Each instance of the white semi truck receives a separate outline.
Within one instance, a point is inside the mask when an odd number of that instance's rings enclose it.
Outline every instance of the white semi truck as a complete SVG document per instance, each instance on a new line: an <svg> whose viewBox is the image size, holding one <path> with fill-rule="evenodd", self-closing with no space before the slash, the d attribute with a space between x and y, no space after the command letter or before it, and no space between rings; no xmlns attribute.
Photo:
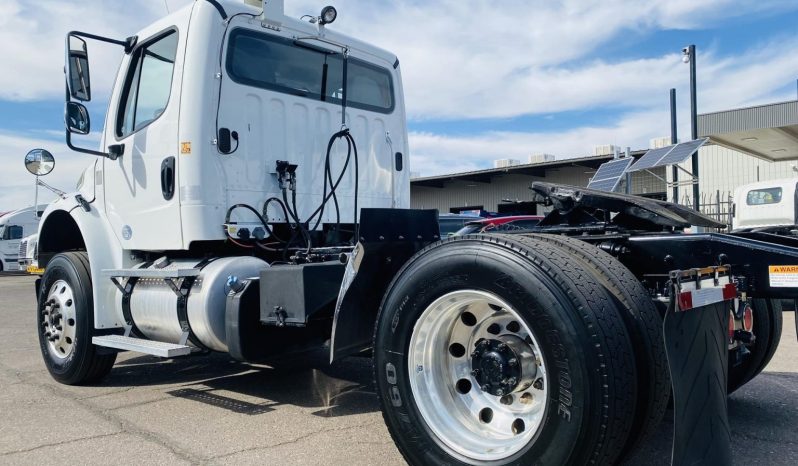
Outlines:
<svg viewBox="0 0 798 466"><path fill-rule="evenodd" d="M76 191L49 205L39 228L38 265L45 269L37 285L40 350L51 376L65 384L95 383L110 374L118 351L133 351L168 358L223 352L240 361L269 362L311 348L328 347L331 360L361 353L373 353L376 387L388 429L410 464L615 464L631 452L660 422L673 390L676 427L674 464L730 464L726 394L751 379L763 368L779 340L771 330L782 321L773 303L797 293L791 278L798 265L798 248L718 233L682 234L690 224L719 229L720 223L688 209L661 201L534 182L530 197L552 209L533 235L477 235L440 239L436 211L409 209L408 141L399 59L391 53L329 29L337 13L331 6L306 21L286 17L281 1L198 0L123 40L74 31L67 36L67 143L75 150L97 156L86 170ZM88 41L118 46L121 58L98 150L84 148L72 137L90 132L91 122L83 102L92 98Z"/></svg>
<svg viewBox="0 0 798 466"><path fill-rule="evenodd" d="M0 217L0 272L7 271L17 271L20 248L20 242L23 238L36 232L38 228L39 220L37 210L33 207L29 207L6 213Z"/></svg>

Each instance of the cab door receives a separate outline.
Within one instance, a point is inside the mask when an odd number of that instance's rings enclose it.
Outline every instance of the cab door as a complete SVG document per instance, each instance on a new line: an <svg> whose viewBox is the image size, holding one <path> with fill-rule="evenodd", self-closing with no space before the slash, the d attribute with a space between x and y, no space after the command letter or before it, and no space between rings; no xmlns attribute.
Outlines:
<svg viewBox="0 0 798 466"><path fill-rule="evenodd" d="M114 123L107 125L105 139L107 145L116 145L121 155L115 160L104 158L104 186L106 210L114 232L125 249L157 250L182 248L179 193L175 192L177 183L179 103L182 62L179 35L177 29L168 29L141 41L130 55L123 76L121 93L117 93L117 105L108 112Z"/></svg>

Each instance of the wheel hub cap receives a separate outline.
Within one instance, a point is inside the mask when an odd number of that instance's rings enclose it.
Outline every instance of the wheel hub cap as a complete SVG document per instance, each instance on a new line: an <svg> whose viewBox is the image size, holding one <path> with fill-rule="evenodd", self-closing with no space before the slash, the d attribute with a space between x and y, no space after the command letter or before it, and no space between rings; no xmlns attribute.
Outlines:
<svg viewBox="0 0 798 466"><path fill-rule="evenodd" d="M518 356L509 345L498 339L480 340L471 356L472 360L472 374L480 387L483 391L495 396L501 396L513 392L518 386L521 379L521 368Z"/></svg>
<svg viewBox="0 0 798 466"><path fill-rule="evenodd" d="M48 343L48 350L59 359L65 358L71 354L74 344L76 329L74 294L70 286L64 280L58 280L51 286L42 310L42 326L43 335Z"/></svg>

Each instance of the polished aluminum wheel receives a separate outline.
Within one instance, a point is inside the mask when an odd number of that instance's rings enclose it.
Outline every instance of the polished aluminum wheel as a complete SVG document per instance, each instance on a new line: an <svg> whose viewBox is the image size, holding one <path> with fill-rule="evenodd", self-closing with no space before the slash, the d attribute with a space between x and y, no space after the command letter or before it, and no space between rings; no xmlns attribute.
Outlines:
<svg viewBox="0 0 798 466"><path fill-rule="evenodd" d="M446 447L458 454L474 460L493 461L506 458L523 449L535 436L542 423L548 399L546 371L538 340L517 312L495 295L477 290L461 290L444 295L432 303L422 314L415 325L410 343L408 359L411 389L420 413L429 427Z"/></svg>
<svg viewBox="0 0 798 466"><path fill-rule="evenodd" d="M65 280L57 280L50 288L42 313L43 315L42 324L44 336L48 342L48 351L58 359L63 359L69 356L73 350L76 331L76 316L73 290Z"/></svg>

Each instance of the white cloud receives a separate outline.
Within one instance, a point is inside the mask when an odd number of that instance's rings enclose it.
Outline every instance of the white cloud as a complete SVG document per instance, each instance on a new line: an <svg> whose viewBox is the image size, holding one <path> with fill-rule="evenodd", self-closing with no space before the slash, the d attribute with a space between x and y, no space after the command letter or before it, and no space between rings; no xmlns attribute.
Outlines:
<svg viewBox="0 0 798 466"><path fill-rule="evenodd" d="M764 10L773 12L790 5L787 1L677 0L648 1L618 0L587 2L581 0L551 1L507 0L503 2L446 0L434 2L396 1L383 2L344 1L339 9L339 18L334 27L383 46L397 54L402 62L408 111L412 117L457 119L514 116L619 104L649 107L656 96L686 81L687 69L680 61L679 50L683 44L673 44L674 54L639 60L584 60L588 57L602 54L602 49L641 33L664 29L687 29L719 23L725 18L747 15ZM713 57L699 49L702 78L708 82L706 60ZM774 79L795 76L794 68L775 72Z"/></svg>
<svg viewBox="0 0 798 466"><path fill-rule="evenodd" d="M73 29L122 39L131 34L167 11L162 1L124 1L82 0L78 2L58 0L3 0L3 13L0 18L0 47L2 51L4 72L0 74L0 100L27 100L64 97L64 42L66 33ZM107 88L114 77L120 58L120 51L116 46L105 45L89 44L92 61L92 86L101 91Z"/></svg>
<svg viewBox="0 0 798 466"><path fill-rule="evenodd" d="M384 47L400 56L409 115L417 120L442 119L506 118L529 114L556 115L560 111L605 108L607 120L600 125L549 132L481 132L469 137L454 137L425 133L411 133L412 169L427 175L489 167L493 158L524 158L532 152L550 152L562 156L586 156L595 144L613 143L642 149L650 138L668 134L667 91L671 86L679 88L681 135L687 134L687 68L679 59L680 43L673 44L674 53L635 59L613 59L602 54L602 48L661 29L690 29L723 22L726 18L794 8L794 0L651 0L605 0L601 2L533 0L473 1L451 0L335 0L340 18L330 27ZM0 100L60 99L63 95L63 42L66 31L76 29L122 38L133 33L167 11L162 0L129 0L124 2L43 0L3 0L4 13L0 18L0 47L6 72L0 74ZM798 33L754 45L734 56L722 56L712 49L699 49L699 110L703 112L792 97L775 92L798 76L798 55L787 52L798 47ZM0 210L32 201L32 184L20 161L26 151L41 145L55 153L58 167L47 181L63 189L71 189L82 170L93 159L65 150L62 135L28 132L28 137L0 134ZM119 58L117 49L90 44L94 93L102 94L113 78ZM286 11L293 16L317 13L329 0L286 0ZM191 0L167 0L172 12Z"/></svg>
<svg viewBox="0 0 798 466"><path fill-rule="evenodd" d="M59 140L34 136L19 136L0 132L0 168L0 213L32 205L34 201L34 193L35 179L26 169L23 162L25 154L30 150L36 148L43 148L53 153L56 160L55 168L52 173L41 179L55 188L69 192L74 190L80 175L95 159L92 157L71 152L64 144L63 137ZM45 189L39 188L40 204L45 204L55 197Z"/></svg>

